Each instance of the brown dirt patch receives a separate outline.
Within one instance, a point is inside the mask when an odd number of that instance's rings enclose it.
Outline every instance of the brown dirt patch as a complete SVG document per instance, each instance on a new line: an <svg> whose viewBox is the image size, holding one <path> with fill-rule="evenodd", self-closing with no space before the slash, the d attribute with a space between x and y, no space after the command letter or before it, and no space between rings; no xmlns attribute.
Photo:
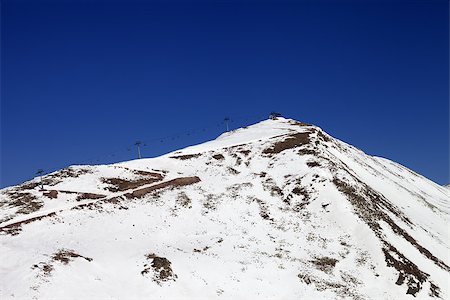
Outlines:
<svg viewBox="0 0 450 300"><path fill-rule="evenodd" d="M318 162L314 161L309 161L306 163L308 167L319 167L321 166Z"/></svg>
<svg viewBox="0 0 450 300"><path fill-rule="evenodd" d="M72 261L76 258L82 258L90 262L94 259L87 257L86 257L76 253L72 250L62 249L57 251L57 252L53 254L48 262L41 262L38 264L33 265L31 268L40 270L41 274L45 276L50 276L52 271L54 270L54 264L55 262L59 262L65 265Z"/></svg>
<svg viewBox="0 0 450 300"><path fill-rule="evenodd" d="M139 170L132 170L132 171L135 175L152 177L159 178L157 177L161 177L163 176L159 173L152 172Z"/></svg>
<svg viewBox="0 0 450 300"><path fill-rule="evenodd" d="M220 202L220 195L211 194L207 194L205 198L202 203L203 207L207 210L203 212L206 213L211 210L216 210Z"/></svg>
<svg viewBox="0 0 450 300"><path fill-rule="evenodd" d="M214 159L219 160L223 160L224 158L225 157L221 154L216 154L212 156Z"/></svg>
<svg viewBox="0 0 450 300"><path fill-rule="evenodd" d="M78 168L71 167L63 169L62 169L52 174L47 175L43 176L43 182L44 186L48 185L51 186L55 185L63 181L63 179L68 178L76 178L82 175L87 174L92 172L92 171L86 168ZM38 187L41 183L35 183Z"/></svg>
<svg viewBox="0 0 450 300"><path fill-rule="evenodd" d="M321 131L319 130L315 131L317 132L317 135L319 139L320 140L324 142L330 142L331 140L330 138Z"/></svg>
<svg viewBox="0 0 450 300"><path fill-rule="evenodd" d="M283 192L281 188L277 186L277 185L274 180L270 177L266 177L266 179L262 182L264 190L270 191L271 196L276 197L283 197Z"/></svg>
<svg viewBox="0 0 450 300"><path fill-rule="evenodd" d="M136 190L131 193L128 193L124 195L128 198L140 198L153 191L169 187L173 188L193 184L201 181L199 177L195 176L193 177L185 177L173 179L169 181L154 185L149 187Z"/></svg>
<svg viewBox="0 0 450 300"><path fill-rule="evenodd" d="M79 201L89 199L101 199L106 197L105 195L90 193L81 193L77 196L76 201Z"/></svg>
<svg viewBox="0 0 450 300"><path fill-rule="evenodd" d="M115 197L104 199L103 198L98 201L87 203L85 203L72 207L71 210L79 210L83 209L94 210L101 210L102 208L101 204L106 203L110 203L114 205L118 205L119 210L120 209L128 209L128 208L121 205L121 201L124 199L123 196L117 196L119 197Z"/></svg>
<svg viewBox="0 0 450 300"><path fill-rule="evenodd" d="M430 290L429 295L432 297L442 298L440 296L440 288L436 285L431 282L430 283Z"/></svg>
<svg viewBox="0 0 450 300"><path fill-rule="evenodd" d="M235 175L237 175L241 173L235 169L231 167L227 167L227 171L232 174Z"/></svg>
<svg viewBox="0 0 450 300"><path fill-rule="evenodd" d="M44 203L35 196L28 192L24 192L10 191L5 194L10 198L5 204L9 207L19 207L17 214L28 214L37 211L43 207Z"/></svg>
<svg viewBox="0 0 450 300"><path fill-rule="evenodd" d="M90 203L86 203L72 207L71 210L80 210L84 209L93 210L101 210L101 207L100 203L96 202L92 202Z"/></svg>
<svg viewBox="0 0 450 300"><path fill-rule="evenodd" d="M91 170L83 168L78 168L71 167L62 169L52 174L44 175L42 178L42 184L45 186L52 186L57 184L61 182L65 178L75 178L80 176L84 174L91 173ZM13 189L16 191L25 191L34 189L41 186L40 180L36 181L30 181L22 184Z"/></svg>
<svg viewBox="0 0 450 300"><path fill-rule="evenodd" d="M94 259L87 257L86 257L76 253L72 250L62 249L52 255L51 259L54 261L58 261L64 264L67 264L75 258L82 258L90 262Z"/></svg>
<svg viewBox="0 0 450 300"><path fill-rule="evenodd" d="M298 133L287 136L284 140L274 143L271 147L264 150L263 149L263 154L276 154L288 149L299 147L308 144L310 141L309 137L310 133L308 132L304 132L306 133Z"/></svg>
<svg viewBox="0 0 450 300"><path fill-rule="evenodd" d="M314 259L316 260L311 261L315 266L316 268L320 270L328 273L332 271L338 261L338 260L333 258L327 257L321 257L319 258Z"/></svg>
<svg viewBox="0 0 450 300"><path fill-rule="evenodd" d="M190 208L192 207L191 203L191 199L188 197L186 193L182 192L181 192L177 195L176 204L178 205L186 208Z"/></svg>
<svg viewBox="0 0 450 300"><path fill-rule="evenodd" d="M41 273L45 276L49 276L54 269L54 267L50 264L42 262L38 263L40 264L36 264L31 267L33 269L39 269Z"/></svg>
<svg viewBox="0 0 450 300"><path fill-rule="evenodd" d="M396 282L397 285L401 285L406 282L408 288L406 293L414 295L421 290L423 284L430 275L422 271L413 263L409 260L394 247L388 243L386 241L383 249L382 249L385 255L385 259L387 266L396 268L399 273L398 278Z"/></svg>
<svg viewBox="0 0 450 300"><path fill-rule="evenodd" d="M199 153L197 154L193 154L185 155L173 156L169 158L171 158L175 159L186 160L199 157L203 154Z"/></svg>
<svg viewBox="0 0 450 300"><path fill-rule="evenodd" d="M43 195L51 199L57 199L58 195L58 191L56 190L52 190L46 193L43 193Z"/></svg>
<svg viewBox="0 0 450 300"><path fill-rule="evenodd" d="M297 154L302 156L303 155L309 155L318 156L319 154L316 150L310 149L299 149L297 152Z"/></svg>
<svg viewBox="0 0 450 300"><path fill-rule="evenodd" d="M101 178L102 182L107 184L110 186L105 188L107 190L111 192L118 192L136 188L140 187L144 185L151 184L162 180L164 177L163 175L156 173L151 173L151 178L143 178L135 180L128 180L117 178Z"/></svg>
<svg viewBox="0 0 450 300"><path fill-rule="evenodd" d="M336 294L336 299L353 299L358 300L365 299L364 297L358 294L354 288L355 284L346 282L324 280L323 278L318 277L308 274L298 274L299 279L303 282L307 284L314 284L317 290L320 291L330 290Z"/></svg>
<svg viewBox="0 0 450 300"><path fill-rule="evenodd" d="M240 150L242 151L238 151L246 156L248 156L250 154L251 150Z"/></svg>
<svg viewBox="0 0 450 300"><path fill-rule="evenodd" d="M146 255L146 260L152 260L150 265L145 263L144 270L140 274L144 275L150 272L150 270L153 270L153 280L159 284L163 282L171 280L176 281L177 275L173 271L171 267L171 262L166 258L160 257L153 253Z"/></svg>
<svg viewBox="0 0 450 300"><path fill-rule="evenodd" d="M286 199L288 201L284 201L290 205L291 204L289 199L290 199L292 194L298 196L302 196L302 201L293 205L293 211L298 212L299 212L304 208L310 203L311 198L310 194L306 188L301 185L301 180L296 180L298 181L296 185Z"/></svg>
<svg viewBox="0 0 450 300"><path fill-rule="evenodd" d="M252 200L257 202L257 203L259 207L259 214L264 220L268 220L269 221L274 222L274 219L270 216L268 208L266 204L263 200L257 198L253 198Z"/></svg>

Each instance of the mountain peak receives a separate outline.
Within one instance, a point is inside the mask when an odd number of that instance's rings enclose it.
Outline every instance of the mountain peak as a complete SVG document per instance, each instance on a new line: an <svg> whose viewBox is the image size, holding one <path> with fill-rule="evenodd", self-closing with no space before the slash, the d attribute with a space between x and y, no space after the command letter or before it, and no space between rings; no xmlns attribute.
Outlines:
<svg viewBox="0 0 450 300"><path fill-rule="evenodd" d="M322 130L318 127L291 119L287 119L282 117L278 117L275 119L268 119L255 124L226 132L222 134L214 140L198 145L191 146L168 154L166 156L171 156L175 154L192 154L200 152L211 151L217 149L237 146L240 145L258 143L264 142L270 139L276 138L284 136L294 135L298 133L311 133L315 132L324 136Z"/></svg>
<svg viewBox="0 0 450 300"><path fill-rule="evenodd" d="M141 159L109 165L71 167L43 176L41 191L39 178L0 192L0 236L2 251L9 259L0 263L2 281L1 294L15 297L44 299L62 296L66 298L142 298L149 295L161 298L243 298L378 299L449 298L448 224L450 211L450 191L392 161L367 155L361 151L328 135L318 127L288 119L276 118L222 134L217 139L154 158Z"/></svg>

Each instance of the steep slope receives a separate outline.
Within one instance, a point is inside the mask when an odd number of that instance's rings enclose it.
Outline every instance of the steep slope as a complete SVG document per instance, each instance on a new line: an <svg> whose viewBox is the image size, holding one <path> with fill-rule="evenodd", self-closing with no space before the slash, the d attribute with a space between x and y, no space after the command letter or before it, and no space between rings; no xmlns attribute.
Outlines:
<svg viewBox="0 0 450 300"><path fill-rule="evenodd" d="M319 128L292 120L280 119L266 121L222 135L215 140L158 157L101 166L75 166L44 176L44 191L40 191L38 179L1 191L0 295L4 298L71 299L90 298L115 299L169 298L246 299L340 299L406 299L449 298L449 231L450 191L400 165L386 159L369 156L359 150L328 135Z"/></svg>

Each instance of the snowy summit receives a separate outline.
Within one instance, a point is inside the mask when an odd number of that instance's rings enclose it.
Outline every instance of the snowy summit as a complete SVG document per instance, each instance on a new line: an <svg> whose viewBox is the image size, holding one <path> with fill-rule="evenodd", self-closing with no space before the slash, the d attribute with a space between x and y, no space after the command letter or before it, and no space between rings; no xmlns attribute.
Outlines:
<svg viewBox="0 0 450 300"><path fill-rule="evenodd" d="M450 190L390 160L371 156L327 134L318 127L283 118L277 118L222 134L215 140L150 159L141 159L109 165L73 166L44 176L41 187L39 178L1 190L0 197L0 299L323 299L450 299L449 230Z"/></svg>

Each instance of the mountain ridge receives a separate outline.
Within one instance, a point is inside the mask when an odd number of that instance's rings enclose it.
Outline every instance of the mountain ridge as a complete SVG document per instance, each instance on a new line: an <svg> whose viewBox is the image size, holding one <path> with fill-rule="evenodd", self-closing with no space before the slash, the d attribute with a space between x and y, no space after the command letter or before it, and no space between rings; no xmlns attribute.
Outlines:
<svg viewBox="0 0 450 300"><path fill-rule="evenodd" d="M169 153L157 158L143 159L102 166L75 166L43 176L45 191L39 191L39 180L35 179L18 186L1 190L0 206L2 210L0 229L4 249L15 261L26 260L32 268L34 276L17 289L4 285L0 291L43 298L60 293L56 281L76 271L62 267L74 259L82 270L106 282L106 288L92 291L102 286L79 281L86 289L84 296L120 297L121 293L112 287L116 279L106 271L106 260L96 270L91 267L100 260L98 251L89 250L85 231L102 232L90 223L93 216L103 220L112 228L120 228L117 222L130 223L123 216L139 219L141 234L154 237L162 246L151 249L146 242L130 250L123 239L115 244L126 249L132 258L146 266L143 270L127 274L136 280L143 293L151 291L156 297L269 298L289 297L376 299L446 298L450 295L446 283L449 278L447 223L450 209L450 194L447 189L400 165L383 158L368 156L358 149L330 136L318 127L293 120L278 118L222 134L215 140ZM47 237L52 227L60 230L47 246L15 256L13 240L36 240L36 235ZM86 253L78 254L79 249L63 250L57 245L67 244L67 231ZM241 281L257 287L255 293L235 291ZM196 260L216 266L220 274L213 275L203 265L192 267ZM105 250L108 236L122 235L112 230L105 238L100 238L97 248ZM3 264L1 278L17 279ZM287 285L291 292L283 295L272 293ZM159 222L143 219L140 209ZM123 234L132 239L139 236L127 229ZM136 257L135 252L146 248L149 252ZM161 236L161 229L173 233L166 238ZM145 295L134 291L130 297L140 298ZM225 261L229 261L233 268L223 267ZM48 263L48 255L59 258ZM267 232L254 229L256 223ZM241 244L236 234L246 238ZM172 232L172 226L185 233ZM188 286L189 279L195 282L194 287ZM22 274L31 268L21 267ZM109 255L117 257L118 253L112 251ZM76 227L65 222L81 224ZM39 286L30 290L24 287ZM156 229L146 229L150 224ZM127 286L135 285L125 280ZM69 283L68 290L75 290ZM152 210L158 210L162 217Z"/></svg>

